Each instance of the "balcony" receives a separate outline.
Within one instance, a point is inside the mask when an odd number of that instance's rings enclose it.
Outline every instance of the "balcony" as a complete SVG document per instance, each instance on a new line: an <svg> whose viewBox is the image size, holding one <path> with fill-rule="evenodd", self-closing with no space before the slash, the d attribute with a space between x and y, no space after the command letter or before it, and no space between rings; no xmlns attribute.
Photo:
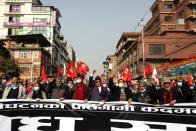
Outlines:
<svg viewBox="0 0 196 131"><path fill-rule="evenodd" d="M4 27L24 27L22 26L31 27L35 27L46 26L50 25L48 23L34 22L4 22L3 26L4 24Z"/></svg>
<svg viewBox="0 0 196 131"><path fill-rule="evenodd" d="M21 3L32 2L32 0L5 0L6 3Z"/></svg>

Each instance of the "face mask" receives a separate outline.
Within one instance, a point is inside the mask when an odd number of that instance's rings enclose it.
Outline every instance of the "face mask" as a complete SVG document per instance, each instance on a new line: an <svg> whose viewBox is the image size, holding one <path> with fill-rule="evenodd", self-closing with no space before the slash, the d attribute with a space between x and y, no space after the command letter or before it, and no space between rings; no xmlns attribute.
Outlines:
<svg viewBox="0 0 196 131"><path fill-rule="evenodd" d="M178 87L179 86L182 86L182 82L177 82Z"/></svg>
<svg viewBox="0 0 196 131"><path fill-rule="evenodd" d="M61 83L56 83L57 88L58 87L61 86Z"/></svg>
<svg viewBox="0 0 196 131"><path fill-rule="evenodd" d="M11 84L11 82L7 82L7 85L10 86Z"/></svg>
<svg viewBox="0 0 196 131"><path fill-rule="evenodd" d="M194 86L190 86L190 89L193 90L194 88Z"/></svg>
<svg viewBox="0 0 196 131"><path fill-rule="evenodd" d="M76 82L77 84L78 82L78 84L82 82L81 78L80 80L79 78Z"/></svg>
<svg viewBox="0 0 196 131"><path fill-rule="evenodd" d="M74 84L68 83L68 87L72 87L73 85Z"/></svg>
<svg viewBox="0 0 196 131"><path fill-rule="evenodd" d="M119 83L119 87L123 87L125 85L123 83Z"/></svg>
<svg viewBox="0 0 196 131"><path fill-rule="evenodd" d="M107 84L103 84L103 87L107 87Z"/></svg>
<svg viewBox="0 0 196 131"><path fill-rule="evenodd" d="M39 91L40 87L34 87L34 91Z"/></svg>
<svg viewBox="0 0 196 131"><path fill-rule="evenodd" d="M76 84L76 81L73 81L74 84Z"/></svg>
<svg viewBox="0 0 196 131"><path fill-rule="evenodd" d="M170 87L166 87L165 90L169 91L170 89Z"/></svg>
<svg viewBox="0 0 196 131"><path fill-rule="evenodd" d="M4 84L6 84L6 79L3 79L2 82Z"/></svg>

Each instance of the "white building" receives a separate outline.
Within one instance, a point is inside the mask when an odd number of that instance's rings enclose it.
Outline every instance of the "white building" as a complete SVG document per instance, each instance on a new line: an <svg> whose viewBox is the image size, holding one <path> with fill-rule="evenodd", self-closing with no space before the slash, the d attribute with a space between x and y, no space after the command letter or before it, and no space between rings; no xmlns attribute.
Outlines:
<svg viewBox="0 0 196 131"><path fill-rule="evenodd" d="M59 21L59 19L61 16L60 11L56 8L52 6L43 6L40 0L0 0L0 39L2 39L10 35L17 35L38 34L42 34L50 41L52 46L48 49L52 55L52 58L51 63L53 66L53 73L57 72L57 67L63 63L67 62L67 56L63 53L66 52L63 43L63 39L64 39L60 32L61 30L61 25Z"/></svg>
<svg viewBox="0 0 196 131"><path fill-rule="evenodd" d="M74 51L73 47L67 46L66 45L66 49L68 54L69 59L72 60L73 63L75 63L76 59L75 49Z"/></svg>

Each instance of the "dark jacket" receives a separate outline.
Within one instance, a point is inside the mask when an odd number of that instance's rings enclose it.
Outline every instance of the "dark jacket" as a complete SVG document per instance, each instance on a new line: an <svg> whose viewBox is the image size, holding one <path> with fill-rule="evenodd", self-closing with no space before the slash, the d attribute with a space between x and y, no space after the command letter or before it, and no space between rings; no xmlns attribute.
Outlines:
<svg viewBox="0 0 196 131"><path fill-rule="evenodd" d="M189 101L187 102L196 102L196 87L193 88L195 89L190 89L188 90L189 96L188 94Z"/></svg>
<svg viewBox="0 0 196 131"><path fill-rule="evenodd" d="M157 96L156 92L157 94L156 87L155 85L149 85L146 90L147 90L147 91L149 94L151 99L150 104L156 104L157 102Z"/></svg>
<svg viewBox="0 0 196 131"><path fill-rule="evenodd" d="M55 99L64 98L66 87L62 84L58 86L57 87L56 83L54 87L52 87L51 94L51 99Z"/></svg>
<svg viewBox="0 0 196 131"><path fill-rule="evenodd" d="M150 94L147 90L143 92L140 92L136 93L133 97L133 101L138 102L144 103L148 103L148 104L152 103L152 100L150 96Z"/></svg>
<svg viewBox="0 0 196 131"><path fill-rule="evenodd" d="M170 103L170 92L172 91L173 96L172 100L176 100L176 103L182 103L186 102L186 97L183 93L181 88L177 86L176 87L172 87L169 92L164 89L166 88L160 88L157 92L157 99L159 100L159 104L165 104L164 101L164 91L166 91L166 104L169 103Z"/></svg>
<svg viewBox="0 0 196 131"><path fill-rule="evenodd" d="M103 100L108 101L109 97L108 95L108 91L107 88L101 87L101 94L99 91L98 87L94 86L92 91L92 95L90 100L93 101L102 101Z"/></svg>
<svg viewBox="0 0 196 131"><path fill-rule="evenodd" d="M187 91L182 88L184 87L180 87L177 86L172 88L173 90L173 99L176 100L176 103L183 103L187 102L187 97L188 89L187 92L185 92Z"/></svg>
<svg viewBox="0 0 196 131"><path fill-rule="evenodd" d="M114 101L120 101L121 87L114 85L113 84L113 79L111 79L113 78L109 79L109 83L108 86L111 92L111 98L112 96L111 100ZM132 92L129 88L125 87L124 88L126 100L129 100L127 99L132 98Z"/></svg>
<svg viewBox="0 0 196 131"><path fill-rule="evenodd" d="M1 79L0 81L0 100L2 98L3 92L6 86L6 85L1 82Z"/></svg>

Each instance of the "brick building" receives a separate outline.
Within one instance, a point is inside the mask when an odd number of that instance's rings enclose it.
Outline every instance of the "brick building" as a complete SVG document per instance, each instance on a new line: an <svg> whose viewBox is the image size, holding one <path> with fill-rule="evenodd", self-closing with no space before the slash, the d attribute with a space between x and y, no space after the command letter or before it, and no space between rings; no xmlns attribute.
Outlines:
<svg viewBox="0 0 196 131"><path fill-rule="evenodd" d="M35 80L41 76L42 65L46 66L45 67L46 74L49 74L50 67L50 63L51 57L50 53L43 48L51 46L50 42L42 35L40 34L36 34L34 35L22 35L10 36L6 39L4 41L6 48L8 48L12 53L12 54L19 65L20 71L20 78L22 79L31 81Z"/></svg>
<svg viewBox="0 0 196 131"><path fill-rule="evenodd" d="M165 35L169 36L174 35L174 36L179 35L181 35L188 32L189 33L193 32L192 33L196 32L196 1L194 0L156 0L152 6L151 7L152 16L150 20L147 23L144 28L144 31L146 35Z"/></svg>
<svg viewBox="0 0 196 131"><path fill-rule="evenodd" d="M196 0L156 0L151 7L152 17L147 23L144 27L144 38L142 38L140 33L132 32L123 33L116 47L116 54L118 58L118 71L122 71L122 67L125 63L130 68L132 73L133 73L133 77L143 76L144 68L146 64L150 64L153 67L157 67L165 65L169 63L179 61L196 56ZM145 62L143 65L143 48L142 39L144 42L144 58ZM196 61L189 64L193 64L192 68L196 67Z"/></svg>

